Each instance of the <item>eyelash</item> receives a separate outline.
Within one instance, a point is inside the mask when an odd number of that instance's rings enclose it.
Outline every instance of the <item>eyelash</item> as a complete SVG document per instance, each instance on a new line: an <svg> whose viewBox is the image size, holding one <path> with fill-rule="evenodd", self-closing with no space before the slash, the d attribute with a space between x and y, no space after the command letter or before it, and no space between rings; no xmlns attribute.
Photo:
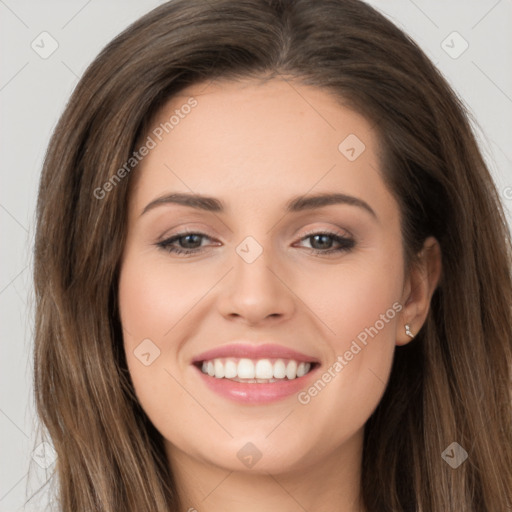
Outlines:
<svg viewBox="0 0 512 512"><path fill-rule="evenodd" d="M337 233L322 231L314 231L307 234L300 239L303 240L317 236L327 236L332 238L334 242L339 243L341 247L334 249L320 250L322 249L310 249L314 254L321 255L348 252L355 247L355 242L353 239L339 235ZM185 231L175 235L172 237L155 244L161 249L170 253L187 255L197 253L201 251L201 248L191 249L182 249L171 244L189 235L197 235L201 237L210 238L206 234L192 231Z"/></svg>

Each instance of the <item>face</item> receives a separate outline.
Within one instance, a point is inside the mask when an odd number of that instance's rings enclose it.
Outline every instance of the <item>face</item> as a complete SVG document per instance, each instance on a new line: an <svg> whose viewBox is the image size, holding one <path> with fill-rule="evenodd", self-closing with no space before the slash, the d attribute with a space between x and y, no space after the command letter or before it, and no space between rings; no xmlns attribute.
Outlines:
<svg viewBox="0 0 512 512"><path fill-rule="evenodd" d="M343 105L324 90L274 79L264 84L250 81L195 85L176 96L162 109L143 143L152 148L133 172L135 181L129 205L128 234L122 261L119 288L120 311L128 366L138 399L153 424L163 436L170 460L189 457L197 462L233 471L286 472L307 468L360 451L363 427L382 397L390 371L394 349L402 335L405 280L398 205L382 179L377 136L366 119ZM215 199L186 204L169 200L171 194L192 194ZM314 195L331 199L312 201Z"/></svg>

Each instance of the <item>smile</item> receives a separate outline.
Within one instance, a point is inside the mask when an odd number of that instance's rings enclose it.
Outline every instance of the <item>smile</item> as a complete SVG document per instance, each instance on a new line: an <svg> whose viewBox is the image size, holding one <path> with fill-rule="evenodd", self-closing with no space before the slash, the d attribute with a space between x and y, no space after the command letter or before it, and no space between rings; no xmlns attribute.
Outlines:
<svg viewBox="0 0 512 512"><path fill-rule="evenodd" d="M229 379L236 382L255 383L268 383L277 382L284 379L291 380L302 377L310 371L314 363L306 362L299 362L293 359L271 359L267 358L254 360L246 358L216 358L216 359L204 361L200 364L201 372L217 379Z"/></svg>
<svg viewBox="0 0 512 512"><path fill-rule="evenodd" d="M250 344L242 342L220 346L197 355L191 362L207 391L211 391L223 398L245 404L262 405L294 396L309 385L320 366L319 360L312 355L308 355L278 344Z"/></svg>

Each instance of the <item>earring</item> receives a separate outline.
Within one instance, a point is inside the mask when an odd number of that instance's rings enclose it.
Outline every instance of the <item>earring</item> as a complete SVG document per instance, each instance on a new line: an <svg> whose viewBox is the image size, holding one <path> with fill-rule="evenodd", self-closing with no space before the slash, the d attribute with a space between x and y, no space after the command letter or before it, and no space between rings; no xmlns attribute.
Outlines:
<svg viewBox="0 0 512 512"><path fill-rule="evenodd" d="M414 336L412 332L410 330L410 326L409 324L405 324L405 329L406 335L407 335L412 338L414 338Z"/></svg>

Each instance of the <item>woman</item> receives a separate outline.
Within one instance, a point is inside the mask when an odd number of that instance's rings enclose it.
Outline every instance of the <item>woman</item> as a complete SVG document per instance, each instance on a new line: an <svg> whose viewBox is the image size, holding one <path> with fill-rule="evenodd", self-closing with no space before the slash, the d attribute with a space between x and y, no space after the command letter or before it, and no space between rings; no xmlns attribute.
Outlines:
<svg viewBox="0 0 512 512"><path fill-rule="evenodd" d="M37 409L58 454L59 499L62 510L192 510L425 511L498 511L510 507L512 481L510 236L496 190L473 136L464 107L426 56L406 35L371 7L357 0L283 1L174 0L155 9L132 25L104 49L82 77L52 137L40 184L35 258L36 316L35 383Z"/></svg>

